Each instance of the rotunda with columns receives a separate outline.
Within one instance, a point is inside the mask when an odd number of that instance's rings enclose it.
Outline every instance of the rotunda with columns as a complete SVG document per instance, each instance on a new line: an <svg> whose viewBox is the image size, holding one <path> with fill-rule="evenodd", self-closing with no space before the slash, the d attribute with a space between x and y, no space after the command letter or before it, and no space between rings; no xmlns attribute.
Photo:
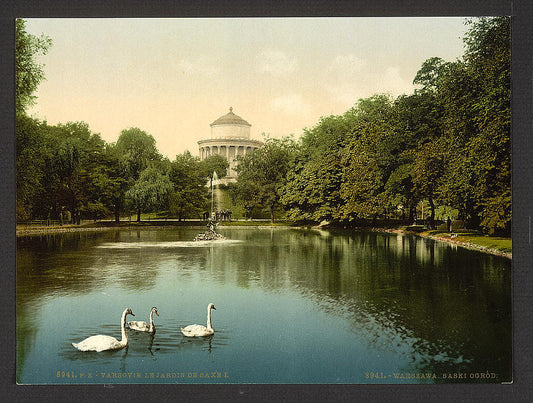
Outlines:
<svg viewBox="0 0 533 403"><path fill-rule="evenodd" d="M251 125L247 121L233 113L233 109L231 106L228 113L220 117L210 124L211 130L211 137L198 141L200 160L203 160L211 155L220 155L228 159L229 165L227 176L221 181L226 182L235 182L237 175L235 170L238 156L243 156L261 147L263 142L251 139L250 132Z"/></svg>

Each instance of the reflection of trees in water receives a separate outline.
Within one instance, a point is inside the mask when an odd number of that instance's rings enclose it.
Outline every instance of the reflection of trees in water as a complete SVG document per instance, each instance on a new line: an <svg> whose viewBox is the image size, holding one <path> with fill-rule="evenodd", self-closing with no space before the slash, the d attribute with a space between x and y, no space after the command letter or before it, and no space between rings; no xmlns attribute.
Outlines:
<svg viewBox="0 0 533 403"><path fill-rule="evenodd" d="M290 288L310 298L325 311L344 316L356 332L363 331L370 334L375 345L393 349L395 344L402 345L422 369L430 366L426 358L416 357L422 352L439 357L443 351L465 351L476 357L476 367L493 368L499 359L504 369L511 363L511 320L510 265L508 260L416 237L385 233L301 230L245 230L231 229L224 234L229 238L244 240L243 244L187 250L187 267L182 267L174 249L143 248L92 250L100 242L155 242L168 235L155 231L123 231L54 235L35 240L26 238L19 244L17 282L19 316L29 321L21 323L21 334L30 344L32 329L27 306L47 295L89 293L102 286L102 279L117 281L123 288L131 290L149 289L155 286L156 276L160 270L175 270L178 277L194 276L198 272L208 280L237 285L243 288L257 287L275 291ZM52 253L55 264L51 269L47 259ZM450 362L444 360L434 365L450 366Z"/></svg>
<svg viewBox="0 0 533 403"><path fill-rule="evenodd" d="M46 235L35 237L25 237L17 239L17 275L16 279L17 289L17 373L21 373L26 359L26 353L30 352L35 342L38 329L36 325L42 299L49 295L66 295L74 293L88 293L99 285L98 273L85 269L95 265L96 257L83 253L106 236L102 233L70 233L68 234ZM54 261L54 265L50 265L50 258Z"/></svg>
<svg viewBox="0 0 533 403"><path fill-rule="evenodd" d="M35 323L43 298L51 295L56 296L79 294L88 294L102 287L103 281L113 279L130 288L149 288L154 286L157 267L147 263L142 270L134 269L135 264L124 264L128 261L138 262L138 256L130 250L126 254L118 253L102 254L101 251L95 251L94 247L102 242L120 239L120 231L108 232L78 232L18 238L17 243L17 361L19 366L24 365L26 352L31 351L37 330ZM123 264L127 269L116 268Z"/></svg>
<svg viewBox="0 0 533 403"><path fill-rule="evenodd" d="M497 359L510 364L511 350L511 322L510 265L508 260L414 236L369 232L346 233L335 231L327 235L317 231L251 231L232 232L238 239L247 239L247 244L233 254L214 247L212 258L217 271L222 271L226 280L234 279L235 283L246 288L256 284L262 288L276 290L288 287L297 290L311 298L325 310L334 313L347 312L347 318L355 328L366 323L368 330L375 326L380 331L377 337L385 346L400 334L404 335L403 343L410 341L413 345L412 354L419 350L437 357L441 365L459 364L467 365L466 361L456 357L447 361L442 350L470 352L477 357L487 357L485 361L477 358L475 366L483 369L498 367ZM424 361L420 357L419 362L424 367ZM422 341L430 341L422 346Z"/></svg>
<svg viewBox="0 0 533 403"><path fill-rule="evenodd" d="M97 233L82 232L78 233L59 234L36 237L24 237L17 240L17 297L19 305L34 300L38 300L51 293L55 295L66 295L74 292L87 293L99 285L101 278L99 273L95 270L86 270L99 266L98 257L89 251L93 246L110 236L108 233Z"/></svg>
<svg viewBox="0 0 533 403"><path fill-rule="evenodd" d="M31 351L32 347L35 343L38 330L34 323L34 317L28 314L17 318L16 325L16 331L17 335L16 340L16 345L17 377L17 381L19 384L22 380L18 378L24 371L24 365L26 361L26 354Z"/></svg>
<svg viewBox="0 0 533 403"><path fill-rule="evenodd" d="M111 284L117 284L127 290L140 290L153 288L156 283L156 277L161 267L176 259L175 250L152 248L105 249L95 247L105 243L128 242L157 242L165 231L142 230L121 230L101 232L77 232L17 238L17 327L18 347L17 357L19 368L23 367L26 353L32 350L37 330L35 318L40 314L41 301L50 296L55 297L90 294ZM198 257L198 266L205 266L205 257Z"/></svg>
<svg viewBox="0 0 533 403"><path fill-rule="evenodd" d="M150 289L155 285L157 272L165 255L173 259L172 251L138 247L125 249L94 249L97 245L106 242L157 241L157 231L125 231L121 231L68 233L18 238L17 243L17 293L20 303L30 302L50 294L56 295L87 294L102 286L104 281L115 281L125 288L131 290Z"/></svg>

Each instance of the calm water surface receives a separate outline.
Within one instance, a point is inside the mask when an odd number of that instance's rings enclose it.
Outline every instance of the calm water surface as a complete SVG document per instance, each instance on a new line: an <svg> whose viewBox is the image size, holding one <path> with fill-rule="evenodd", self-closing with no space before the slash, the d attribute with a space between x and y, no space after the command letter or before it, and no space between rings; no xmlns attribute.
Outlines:
<svg viewBox="0 0 533 403"><path fill-rule="evenodd" d="M220 229L227 241L193 242L198 229L151 229L63 234L18 238L17 266L17 381L25 384L102 383L390 383L499 382L511 380L511 260L415 237L382 233L284 229ZM160 316L155 318L157 331L154 336L128 331L130 347L114 352L80 352L70 344L96 334L105 334L120 338L120 316L125 307L131 307L138 320L148 321L150 307L157 306ZM185 338L178 329L192 323L206 324L206 306L212 301L218 308L213 313L214 337L198 339Z"/></svg>

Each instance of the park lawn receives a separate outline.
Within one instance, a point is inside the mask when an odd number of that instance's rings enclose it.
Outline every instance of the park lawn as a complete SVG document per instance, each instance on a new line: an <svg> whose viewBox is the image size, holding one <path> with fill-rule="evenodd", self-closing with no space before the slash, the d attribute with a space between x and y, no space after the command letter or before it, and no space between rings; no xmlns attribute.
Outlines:
<svg viewBox="0 0 533 403"><path fill-rule="evenodd" d="M440 230L434 230L421 233L424 235L428 235L432 237L444 238L444 239L448 238L455 242L469 244L479 247L483 249L488 249L508 254L512 253L512 242L511 238L486 235L480 232L472 230L456 230L452 233L444 232ZM452 238L451 234L456 235Z"/></svg>

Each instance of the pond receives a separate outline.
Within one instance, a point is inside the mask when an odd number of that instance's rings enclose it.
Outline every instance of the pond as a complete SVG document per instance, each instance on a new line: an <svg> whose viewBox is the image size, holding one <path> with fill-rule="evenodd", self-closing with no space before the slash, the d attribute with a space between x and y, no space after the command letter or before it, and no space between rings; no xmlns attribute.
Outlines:
<svg viewBox="0 0 533 403"><path fill-rule="evenodd" d="M511 260L414 236L385 233L334 230L219 228L226 241L193 242L198 229L129 229L22 237L17 240L17 382L25 384L134 383L393 383L506 382L512 379L512 335ZM151 306L157 306L160 316L155 316L156 333L152 335L128 330L129 347L111 352L80 352L70 344L101 333L121 339L120 316L128 306L136 316L127 319L148 321ZM211 312L215 335L205 338L186 338L179 329L190 324L206 324L207 304L214 303L217 309Z"/></svg>

